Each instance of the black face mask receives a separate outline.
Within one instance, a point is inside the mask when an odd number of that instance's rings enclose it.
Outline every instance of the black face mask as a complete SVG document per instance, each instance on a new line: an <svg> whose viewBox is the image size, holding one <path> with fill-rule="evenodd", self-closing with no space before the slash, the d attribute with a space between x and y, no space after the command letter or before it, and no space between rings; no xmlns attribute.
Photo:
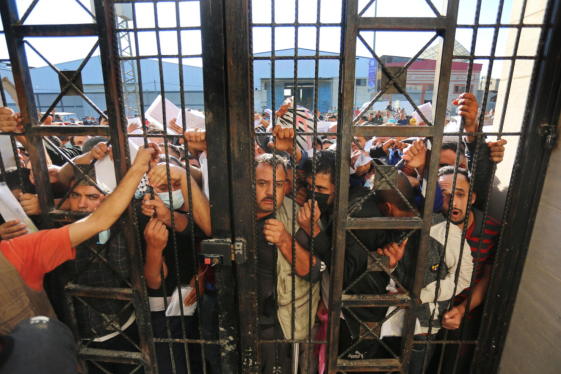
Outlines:
<svg viewBox="0 0 561 374"><path fill-rule="evenodd" d="M321 215L326 215L329 211L332 205L328 203L329 197L330 199L331 194L326 194L315 192L315 194L311 191L312 190L307 189L307 200L311 200L313 195L315 195L315 199L315 200L318 204L319 210L320 208Z"/></svg>

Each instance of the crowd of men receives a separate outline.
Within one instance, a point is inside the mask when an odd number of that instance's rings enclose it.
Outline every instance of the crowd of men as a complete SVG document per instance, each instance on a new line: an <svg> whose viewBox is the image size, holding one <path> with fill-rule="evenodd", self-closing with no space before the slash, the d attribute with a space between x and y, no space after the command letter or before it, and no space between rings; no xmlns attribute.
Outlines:
<svg viewBox="0 0 561 374"><path fill-rule="evenodd" d="M89 165L112 157L111 140L101 137L48 137L45 146L51 187L58 209L89 214L84 218L56 229L30 233L27 224L18 221L0 222L0 343L0 372L24 372L37 363L19 359L16 348L23 332L42 324L59 333L44 337L46 344L60 344L66 355L52 365L57 374L81 370L71 351L76 349L69 330L55 320L61 311L45 292L44 278L60 265L71 284L92 287L126 287L130 285L131 253L126 244L119 217L132 204L138 220L144 275L149 301L154 339L201 339L219 341L217 295L213 267L195 262L199 241L211 237L207 144L211 139L204 129L189 129L176 144L163 136L163 131L148 122L147 147L141 146L129 171L111 193ZM337 109L332 108L325 117L316 111L317 121L333 122L328 133L308 142L294 142L292 138L310 138L272 121L296 111L286 101L275 114L269 109L255 115L255 225L259 280L257 288L260 340L324 340L326 333L333 251L341 250L332 243L337 218L334 208L338 170L337 149ZM502 162L506 141L477 142L473 135L442 143L427 257L417 315L414 344L409 373L420 373L436 362L435 346L423 342L437 340L477 340L482 309L494 259L501 223L483 215L495 163ZM425 200L430 138L355 137L352 146L348 212L353 217L418 217ZM344 251L343 289L350 295L378 295L411 292L421 231L369 229L348 231ZM139 349L139 329L131 302L109 298L82 297L72 299L79 337L92 348L135 352ZM340 318L339 351L347 361L394 357L388 349L399 355L402 333L391 327L403 323L403 315L385 307L343 309ZM21 116L6 108L0 108L0 132L15 132L22 170L8 169L2 177L28 216L40 227L41 211L27 149ZM325 372L325 344L265 343L261 344L260 360L262 373L288 373L296 361L301 373L312 374ZM215 374L222 372L219 344L155 344L159 372L202 373L205 358ZM452 372L458 355L457 373L468 372L474 345L448 344L443 352L443 373ZM472 94L465 93L455 102L467 133L477 132L478 103ZM360 125L410 125L402 112L396 122L389 102L385 120L381 113L358 119ZM134 366L124 364L87 362L90 372L129 372ZM390 186L378 177L377 167L392 165L399 169ZM384 322L375 332L380 339L363 339L364 323ZM180 314L168 315L176 293L180 293ZM183 129L172 119L168 126L182 134ZM108 125L107 120L100 116L98 125ZM5 348L10 340L15 348L9 352ZM132 124L128 132L138 131L138 125ZM53 113L44 124L50 124L55 118Z"/></svg>

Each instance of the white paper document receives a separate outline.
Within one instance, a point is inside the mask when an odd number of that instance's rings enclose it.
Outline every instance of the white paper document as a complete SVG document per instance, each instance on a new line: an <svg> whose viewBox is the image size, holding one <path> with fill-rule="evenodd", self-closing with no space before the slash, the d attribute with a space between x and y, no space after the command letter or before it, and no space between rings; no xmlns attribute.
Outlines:
<svg viewBox="0 0 561 374"><path fill-rule="evenodd" d="M363 166L371 162L372 160L372 158L367 155L363 153L358 157L354 165L354 169L359 168L357 167Z"/></svg>
<svg viewBox="0 0 561 374"><path fill-rule="evenodd" d="M0 149L3 162L6 169L13 167L16 167L16 161L13 150L11 142L9 135L0 135Z"/></svg>
<svg viewBox="0 0 561 374"><path fill-rule="evenodd" d="M95 164L95 171L97 180L107 187L108 191L106 192L113 192L117 185L115 173L114 163L108 154L102 160L98 160ZM130 154L131 164L133 163L136 157L139 147L133 142L133 138L129 138L129 148Z"/></svg>
<svg viewBox="0 0 561 374"><path fill-rule="evenodd" d="M158 96L151 105L145 113L145 117L152 123L157 127L162 130L164 129L164 125L163 112L162 107L163 107L161 94ZM180 114L180 109L167 99L165 99L166 126L173 118L178 118ZM175 131L171 130L168 126L168 133L175 135L179 135Z"/></svg>
<svg viewBox="0 0 561 374"><path fill-rule="evenodd" d="M203 113L193 110L185 109L184 115L186 124L186 128L198 128L205 129L205 116ZM177 122L176 122L178 126L183 127L183 122L181 111L177 118Z"/></svg>
<svg viewBox="0 0 561 374"><path fill-rule="evenodd" d="M183 303L193 288L189 285L181 286L181 297L182 299L180 302L178 288L174 290L171 300L165 313L167 317L174 316L181 316L180 303ZM192 316L196 310L197 302L194 302L191 306L187 306L183 305L183 316Z"/></svg>
<svg viewBox="0 0 561 374"><path fill-rule="evenodd" d="M26 225L29 233L39 232L37 228L33 222L26 214L16 198L5 183L1 181L0 186L0 213L5 221L7 222L15 220L18 220Z"/></svg>
<svg viewBox="0 0 561 374"><path fill-rule="evenodd" d="M383 323L381 329L380 338L387 336L402 336L403 332L405 314L405 310L401 309L389 319ZM393 279L390 279L390 282L386 288L387 292L398 292L397 287ZM415 328L415 334L422 334L422 331L420 323L418 319L416 319ZM386 316L390 315L397 307L389 307L387 311Z"/></svg>

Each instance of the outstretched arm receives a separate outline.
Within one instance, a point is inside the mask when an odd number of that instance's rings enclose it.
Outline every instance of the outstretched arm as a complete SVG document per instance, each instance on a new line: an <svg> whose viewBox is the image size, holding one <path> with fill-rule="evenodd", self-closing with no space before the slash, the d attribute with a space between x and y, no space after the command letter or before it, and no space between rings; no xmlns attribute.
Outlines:
<svg viewBox="0 0 561 374"><path fill-rule="evenodd" d="M70 241L73 248L98 233L109 229L117 220L129 205L139 184L142 177L148 170L148 164L154 154L156 154L156 150L152 148L145 149L141 148L138 153L134 163L125 175L115 190L99 207L94 213L87 217L71 224L69 228Z"/></svg>

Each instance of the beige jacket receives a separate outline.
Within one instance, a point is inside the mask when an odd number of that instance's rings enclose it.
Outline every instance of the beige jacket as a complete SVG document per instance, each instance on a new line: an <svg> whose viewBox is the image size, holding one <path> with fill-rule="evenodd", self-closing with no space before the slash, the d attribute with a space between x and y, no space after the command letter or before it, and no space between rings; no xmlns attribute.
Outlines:
<svg viewBox="0 0 561 374"><path fill-rule="evenodd" d="M278 276L277 281L278 312L277 313L279 321L286 339L292 339L292 291L293 275L292 266L277 247L278 254L277 269ZM295 276L295 292L294 303L295 307L294 328L294 339L305 339L308 337L309 325L309 297L310 283L298 276ZM277 219L282 222L289 233L293 236L292 227L293 222L292 205L292 200L285 197L282 205L277 211ZM312 288L312 326L314 322L320 297L320 285L318 281ZM297 209L294 216L295 218L300 206L296 205ZM295 230L298 231L299 227L295 222Z"/></svg>

